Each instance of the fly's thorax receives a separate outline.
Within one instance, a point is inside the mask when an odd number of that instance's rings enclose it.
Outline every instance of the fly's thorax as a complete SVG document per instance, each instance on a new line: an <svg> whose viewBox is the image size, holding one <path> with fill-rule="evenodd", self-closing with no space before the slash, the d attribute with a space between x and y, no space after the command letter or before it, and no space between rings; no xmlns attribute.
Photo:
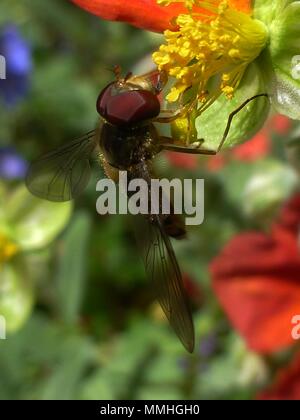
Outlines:
<svg viewBox="0 0 300 420"><path fill-rule="evenodd" d="M129 126L119 127L104 122L100 137L100 144L105 160L112 166L122 170L126 170L132 166L137 164L143 160L147 160L152 159L157 152L158 134L153 124L149 124L127 127Z"/></svg>

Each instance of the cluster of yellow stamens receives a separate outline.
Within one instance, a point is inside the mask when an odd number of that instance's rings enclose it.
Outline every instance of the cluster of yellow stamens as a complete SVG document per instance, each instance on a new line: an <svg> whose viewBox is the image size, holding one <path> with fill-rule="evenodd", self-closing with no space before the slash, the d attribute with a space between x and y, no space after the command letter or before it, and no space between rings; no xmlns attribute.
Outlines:
<svg viewBox="0 0 300 420"><path fill-rule="evenodd" d="M0 233L0 267L1 269L1 265L7 261L11 258L16 254L18 250L18 246L10 240L5 235Z"/></svg>
<svg viewBox="0 0 300 420"><path fill-rule="evenodd" d="M193 0L156 0L159 5L168 5L172 3L181 3L187 8L187 13L179 15L176 20L177 30L173 31L169 30L165 31L166 44L160 46L159 51L154 53L153 58L159 69L166 71L168 75L173 77L177 80L167 96L168 102L175 102L179 100L184 92L191 88L196 87L197 99L204 103L213 102L222 92L229 99L233 98L234 93L240 82L248 65L255 60L267 43L268 35L264 24L248 15L229 6L228 1L209 0L205 1Z"/></svg>

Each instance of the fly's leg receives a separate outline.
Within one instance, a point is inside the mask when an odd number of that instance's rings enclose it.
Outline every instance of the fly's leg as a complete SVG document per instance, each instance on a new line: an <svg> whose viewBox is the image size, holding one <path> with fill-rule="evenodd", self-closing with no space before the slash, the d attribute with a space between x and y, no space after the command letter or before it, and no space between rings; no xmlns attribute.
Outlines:
<svg viewBox="0 0 300 420"><path fill-rule="evenodd" d="M196 105L196 101L192 100L184 104L181 104L178 109L174 110L162 110L161 109L160 114L170 114L167 116L159 116L153 120L153 122L162 123L169 123L173 122L177 119L179 118L183 118L190 114L193 109L194 109Z"/></svg>
<svg viewBox="0 0 300 420"><path fill-rule="evenodd" d="M214 155L218 153L222 148L228 136L234 116L236 115L246 106L252 101L260 97L268 98L270 96L265 93L256 95L248 99L236 109L230 113L220 144L216 150L212 150L206 149L201 147L205 140L203 139L198 139L194 142L187 146L182 146L182 141L175 140L169 137L160 137L160 143L161 149L184 153L198 154L209 155Z"/></svg>
<svg viewBox="0 0 300 420"><path fill-rule="evenodd" d="M226 140L229 133L233 118L236 115L246 106L252 101L258 98L262 97L269 98L269 95L265 93L261 94L259 94L252 97L248 99L236 109L232 112L230 114L228 118L227 124L221 141L216 151L217 154L222 148Z"/></svg>
<svg viewBox="0 0 300 420"><path fill-rule="evenodd" d="M161 110L160 113L166 114L170 114L167 116L159 116L153 120L153 122L158 123L171 123L178 119L179 118L183 118L186 113L186 109L183 107L178 110Z"/></svg>
<svg viewBox="0 0 300 420"><path fill-rule="evenodd" d="M181 106L178 110L162 110L161 109L160 114L170 114L167 116L159 116L152 120L152 122L157 123L169 123L173 122L179 118L183 118L189 115L191 106L183 105L185 106Z"/></svg>
<svg viewBox="0 0 300 420"><path fill-rule="evenodd" d="M201 148L201 146L205 140L201 139L195 142L190 146L185 146L179 145L183 143L179 141L174 141L172 138L163 136L161 137L160 138L160 145L162 150L167 150L182 153L196 154L209 155L215 155L218 151Z"/></svg>

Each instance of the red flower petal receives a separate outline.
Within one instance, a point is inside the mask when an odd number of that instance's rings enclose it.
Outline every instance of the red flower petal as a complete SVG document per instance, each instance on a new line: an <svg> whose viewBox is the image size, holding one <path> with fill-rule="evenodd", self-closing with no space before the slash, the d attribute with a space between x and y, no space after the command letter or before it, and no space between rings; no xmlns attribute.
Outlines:
<svg viewBox="0 0 300 420"><path fill-rule="evenodd" d="M203 291L201 287L195 280L191 278L188 274L184 273L183 276L183 282L188 296L193 303L199 307L200 307L203 302L204 298L204 296Z"/></svg>
<svg viewBox="0 0 300 420"><path fill-rule="evenodd" d="M291 199L283 208L279 217L275 225L274 226L274 230L277 231L278 229L282 230L282 229L289 232L296 237L300 234L300 195L298 194Z"/></svg>
<svg viewBox="0 0 300 420"><path fill-rule="evenodd" d="M257 134L250 140L234 148L232 152L234 157L238 160L242 161L246 161L250 162L266 156L269 154L271 145L268 133L266 130L262 130Z"/></svg>
<svg viewBox="0 0 300 420"><path fill-rule="evenodd" d="M271 145L268 130L263 129L251 139L243 144L234 147L230 153L223 154L221 153L215 156L211 157L207 160L207 169L212 172L217 172L221 170L225 165L233 159L239 161L247 162L251 162L264 157L270 153Z"/></svg>
<svg viewBox="0 0 300 420"><path fill-rule="evenodd" d="M236 237L227 245L221 254L211 263L211 270L214 289L224 309L233 325L242 335L251 349L265 353L279 350L294 343L291 333L292 329L291 319L300 312L300 256L297 233L300 222L300 196L296 196L284 208L278 220L274 225L272 234L268 236L264 234L252 232L243 234Z"/></svg>
<svg viewBox="0 0 300 420"><path fill-rule="evenodd" d="M277 114L279 115L276 115L272 118L271 123L273 130L277 133L281 135L287 134L290 130L292 128L292 124L291 120L287 117L283 115Z"/></svg>
<svg viewBox="0 0 300 420"><path fill-rule="evenodd" d="M269 390L264 391L259 394L257 398L261 400L300 400L300 353L298 353L290 366L281 370L278 375L276 380Z"/></svg>
<svg viewBox="0 0 300 420"><path fill-rule="evenodd" d="M180 153L174 152L166 152L166 156L168 160L173 166L185 169L193 170L198 168L198 160L196 156L191 154Z"/></svg>
<svg viewBox="0 0 300 420"><path fill-rule="evenodd" d="M222 154L218 154L218 155L210 157L207 160L207 167L208 171L213 172L217 172L219 171L225 166L226 162L223 155Z"/></svg>
<svg viewBox="0 0 300 420"><path fill-rule="evenodd" d="M156 0L132 0L128 1L122 0L71 0L76 4L86 10L104 19L116 21L121 21L126 22L137 27L157 32L163 32L165 29L174 27L171 23L172 19L182 13L186 12L186 9L180 4L173 4L167 7L158 6ZM251 10L251 0L230 0L231 4L238 9L249 13Z"/></svg>
<svg viewBox="0 0 300 420"><path fill-rule="evenodd" d="M180 13L186 10L181 5L177 4L166 7L157 6L156 0L131 0L127 1L123 0L71 0L76 4L89 12L107 20L126 22L134 26L156 32L162 32L168 28L175 28L170 23L172 19Z"/></svg>
<svg viewBox="0 0 300 420"><path fill-rule="evenodd" d="M251 13L252 9L252 5L253 1L251 0L229 0L229 4L233 7L243 12L247 13Z"/></svg>

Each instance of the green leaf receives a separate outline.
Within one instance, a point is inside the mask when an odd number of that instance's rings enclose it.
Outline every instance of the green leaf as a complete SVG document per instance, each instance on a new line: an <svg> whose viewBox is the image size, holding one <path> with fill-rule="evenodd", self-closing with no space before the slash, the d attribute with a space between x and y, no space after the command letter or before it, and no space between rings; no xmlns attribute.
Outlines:
<svg viewBox="0 0 300 420"><path fill-rule="evenodd" d="M281 203L287 199L298 185L298 180L295 171L289 166L281 162L274 159L269 158L260 160L248 164L237 162L232 163L225 168L222 172L225 188L228 196L235 204L240 206L244 213L248 216L257 218L266 217L267 221L271 221Z"/></svg>
<svg viewBox="0 0 300 420"><path fill-rule="evenodd" d="M268 370L263 358L247 350L244 341L234 333L231 333L226 339L224 343L226 347L223 352L215 357L203 372L197 376L197 384L198 392L202 399L229 399L228 395L234 395L236 399L240 393L249 393L250 387L254 385L264 385L268 375ZM247 399L251 396L247 395Z"/></svg>
<svg viewBox="0 0 300 420"><path fill-rule="evenodd" d="M168 385L160 384L160 386L147 385L143 388L139 390L138 397L137 399L142 400L150 401L157 400L176 400L178 401L183 399L181 390L178 387L167 384Z"/></svg>
<svg viewBox="0 0 300 420"><path fill-rule="evenodd" d="M17 189L7 201L6 208L7 221L13 227L13 238L18 244L23 251L31 251L39 249L49 245L64 228L70 219L72 208L72 203L54 203L39 199L31 195L23 185Z"/></svg>
<svg viewBox="0 0 300 420"><path fill-rule="evenodd" d="M14 332L21 328L29 316L33 305L33 289L25 262L19 258L16 258L0 267L0 315L5 318L7 332Z"/></svg>
<svg viewBox="0 0 300 420"><path fill-rule="evenodd" d="M273 95L272 100L273 104L277 111L293 119L300 119L300 26L300 2L292 2L283 10L277 14L270 27L270 40L269 53L265 52L264 64L265 68L272 66L274 74L270 74L269 81Z"/></svg>
<svg viewBox="0 0 300 420"><path fill-rule="evenodd" d="M62 325L49 320L45 316L33 315L22 329L0 344L0 391L1 399L40 400L46 400L50 399L65 400L76 399L76 391L80 384L85 378L91 366L95 364L97 355L95 346L88 337L81 336L62 327Z"/></svg>
<svg viewBox="0 0 300 420"><path fill-rule="evenodd" d="M266 93L266 89L263 80L262 76L257 65L253 62L248 68L239 87L235 93L234 98L230 101L223 95L201 115L196 120L197 135L199 139L204 139L203 147L210 149L216 150L220 143L228 121L229 115L248 99L258 94ZM270 105L267 98L262 97L252 101L233 118L230 130L226 141L224 147L230 147L250 139L263 125L268 115L270 109Z"/></svg>
<svg viewBox="0 0 300 420"><path fill-rule="evenodd" d="M164 389L169 398L179 397L181 390L177 384L181 383L184 372L178 366L178 360L186 353L181 345L171 332L167 333L160 325L155 323L136 319L134 323L120 336L116 336L109 346L102 346L101 351L102 366L85 383L79 393L79 399L99 399L99 394L104 399L139 399L151 395L159 398L157 390L165 384L167 389Z"/></svg>
<svg viewBox="0 0 300 420"><path fill-rule="evenodd" d="M287 5L293 1L294 0L254 0L253 12L254 18L260 20L268 26L271 25L274 19Z"/></svg>
<svg viewBox="0 0 300 420"><path fill-rule="evenodd" d="M90 343L82 337L71 336L69 337L63 336L63 342L59 347L56 357L58 358L60 363L53 363L53 369L49 378L43 383L39 392L39 398L43 400L68 400L76 398L75 393L93 360L93 349Z"/></svg>
<svg viewBox="0 0 300 420"><path fill-rule="evenodd" d="M80 83L76 83L74 76L76 70L73 66L72 57L65 55L62 57L56 56L54 60L48 60L46 65L40 66L36 72L33 82L33 90L35 94L31 106L33 115L45 121L51 121L55 120L55 127L49 128L49 131L60 128L67 132L72 130L79 133L84 130L95 125L97 117L94 111L95 93L92 85L83 78L81 79ZM62 90L57 82L59 80L64 80L64 87ZM47 84L48 89L45 89L45 84Z"/></svg>
<svg viewBox="0 0 300 420"><path fill-rule="evenodd" d="M283 201L287 199L296 188L298 184L298 180L294 171L288 166L274 160L264 160L255 163L253 167L253 174L249 178L246 183L242 197L243 208L246 214L253 216L258 216L264 214L274 214Z"/></svg>
<svg viewBox="0 0 300 420"><path fill-rule="evenodd" d="M299 177L300 173L300 125L298 125L292 133L285 146L286 146L286 154L289 161L298 174Z"/></svg>
<svg viewBox="0 0 300 420"><path fill-rule="evenodd" d="M87 251L91 227L91 222L90 218L87 214L82 212L77 214L73 220L64 237L64 247L60 257L60 261L58 269L57 282L57 294L58 308L60 315L66 323L72 324L76 322L78 317L83 296L83 287L86 281L86 273Z"/></svg>

